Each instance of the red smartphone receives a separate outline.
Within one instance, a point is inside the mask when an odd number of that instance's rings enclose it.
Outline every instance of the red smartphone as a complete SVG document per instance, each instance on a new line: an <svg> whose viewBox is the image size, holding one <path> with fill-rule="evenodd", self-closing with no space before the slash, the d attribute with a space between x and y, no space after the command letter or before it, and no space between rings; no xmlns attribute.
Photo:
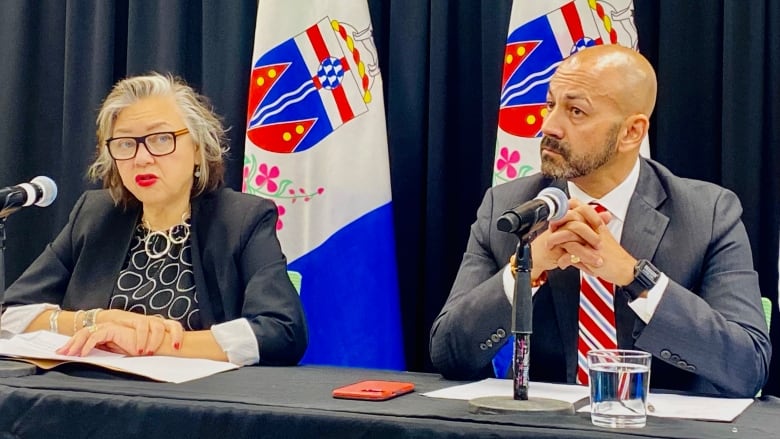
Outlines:
<svg viewBox="0 0 780 439"><path fill-rule="evenodd" d="M334 398L352 399L378 401L386 400L414 391L414 384L409 382L388 381L376 380L367 380L334 389L332 393Z"/></svg>

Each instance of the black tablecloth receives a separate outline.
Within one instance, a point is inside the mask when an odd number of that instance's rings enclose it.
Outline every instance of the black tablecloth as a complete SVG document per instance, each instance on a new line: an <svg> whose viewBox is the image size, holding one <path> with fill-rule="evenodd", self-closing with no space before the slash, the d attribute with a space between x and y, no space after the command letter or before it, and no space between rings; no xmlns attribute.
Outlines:
<svg viewBox="0 0 780 439"><path fill-rule="evenodd" d="M732 423L707 422L649 417L646 428L633 430L614 430L592 426L588 414L560 415L532 414L481 415L468 413L468 402L422 397L422 393L458 384L431 374L304 366L287 368L249 367L182 384L157 383L79 365L66 366L32 376L0 379L0 437L59 438L63 437L100 438L144 437L149 438L195 437L222 438L248 437L362 437L374 439L382 437L469 437L606 438L639 437L698 438L776 438L780 433L780 398L761 398ZM383 402L344 400L331 398L331 389L365 379L378 379L410 381L416 384L416 392Z"/></svg>

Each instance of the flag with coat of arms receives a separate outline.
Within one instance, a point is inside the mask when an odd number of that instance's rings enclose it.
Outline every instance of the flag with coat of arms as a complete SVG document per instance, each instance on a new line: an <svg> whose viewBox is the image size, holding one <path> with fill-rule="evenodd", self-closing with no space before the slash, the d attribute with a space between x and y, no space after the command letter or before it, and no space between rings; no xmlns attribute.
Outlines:
<svg viewBox="0 0 780 439"><path fill-rule="evenodd" d="M259 0L248 103L243 191L274 200L280 213L276 230L288 262L290 275L299 290L309 326L309 346L302 363L404 369L388 156L382 87L367 0Z"/></svg>
<svg viewBox="0 0 780 439"><path fill-rule="evenodd" d="M571 54L595 45L618 44L638 50L638 34L634 22L633 0L515 0L513 3L504 55L498 122L496 151L493 169L493 186L540 171L540 156L541 126L547 110L546 105L549 82L558 65ZM496 377L510 376L515 341L511 339L496 355L492 362ZM649 141L645 138L640 149L641 155L649 157Z"/></svg>
<svg viewBox="0 0 780 439"><path fill-rule="evenodd" d="M540 155L541 125L546 113L546 97L550 78L561 61L577 51L599 44L618 44L638 50L638 34L634 22L634 11L633 0L515 0L512 9L503 63L496 150L493 172L493 185L538 172L540 167ZM640 151L645 156L649 156L649 144L646 137Z"/></svg>

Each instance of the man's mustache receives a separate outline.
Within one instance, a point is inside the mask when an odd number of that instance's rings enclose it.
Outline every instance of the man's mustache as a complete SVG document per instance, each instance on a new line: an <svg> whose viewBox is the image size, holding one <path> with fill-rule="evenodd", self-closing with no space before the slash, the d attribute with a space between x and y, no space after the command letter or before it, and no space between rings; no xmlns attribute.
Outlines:
<svg viewBox="0 0 780 439"><path fill-rule="evenodd" d="M548 149L554 152L559 154L564 155L568 152L566 148L562 146L561 142L558 140L548 136L544 136L541 141L541 147Z"/></svg>

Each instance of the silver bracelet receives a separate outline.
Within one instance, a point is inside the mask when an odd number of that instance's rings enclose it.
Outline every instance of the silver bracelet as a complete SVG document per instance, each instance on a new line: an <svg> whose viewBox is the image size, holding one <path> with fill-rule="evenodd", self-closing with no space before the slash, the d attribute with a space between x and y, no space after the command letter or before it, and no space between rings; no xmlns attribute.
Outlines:
<svg viewBox="0 0 780 439"><path fill-rule="evenodd" d="M51 332L58 333L58 318L61 311L60 309L55 309L52 313L49 318L50 330Z"/></svg>
<svg viewBox="0 0 780 439"><path fill-rule="evenodd" d="M78 310L74 313L73 322L73 334L75 334L78 330L78 324L79 320L78 318L80 313L85 313L85 311L83 310Z"/></svg>
<svg viewBox="0 0 780 439"><path fill-rule="evenodd" d="M83 327L87 327L87 328L91 327L95 325L98 312L103 310L100 308L94 308L96 309L91 309L85 312L83 323Z"/></svg>

